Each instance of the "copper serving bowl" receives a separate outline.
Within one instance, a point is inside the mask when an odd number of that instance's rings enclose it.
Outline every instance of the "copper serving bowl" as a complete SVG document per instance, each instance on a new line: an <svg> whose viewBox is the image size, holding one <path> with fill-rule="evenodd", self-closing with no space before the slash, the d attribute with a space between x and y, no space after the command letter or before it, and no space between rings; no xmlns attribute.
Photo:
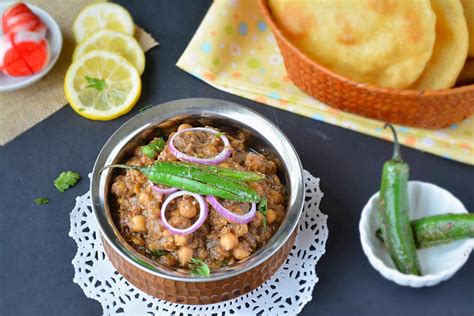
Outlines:
<svg viewBox="0 0 474 316"><path fill-rule="evenodd" d="M205 304L214 303L234 298L253 290L272 276L285 261L293 245L296 234L296 229L301 213L304 201L303 170L297 153L285 135L270 121L254 111L230 102L211 99L184 99L158 105L140 113L122 125L109 139L101 150L94 166L91 184L91 195L93 210L98 222L105 250L114 267L131 283L148 294L167 301L189 304ZM147 142L157 135L166 134L176 129L181 123L188 123L199 126L211 125L231 134L238 128L248 134L248 144L254 150L267 152L276 155L282 162L278 172L288 191L288 197L286 215L279 228L266 245L244 260L234 265L214 271L209 277L193 276L186 272L163 266L142 255L126 242L119 232L112 217L112 197L110 192L111 182L117 171L109 170L99 173L103 166L124 161L131 155L134 148Z"/></svg>
<svg viewBox="0 0 474 316"><path fill-rule="evenodd" d="M284 32L274 20L268 6L268 0L258 0L259 8L272 30L283 57L288 76L295 85L308 94L335 108L367 117L383 121L410 126L432 129L443 128L460 121L474 114L474 84L442 90L408 90L385 88L355 81L335 73L311 59L298 48L286 37Z"/></svg>

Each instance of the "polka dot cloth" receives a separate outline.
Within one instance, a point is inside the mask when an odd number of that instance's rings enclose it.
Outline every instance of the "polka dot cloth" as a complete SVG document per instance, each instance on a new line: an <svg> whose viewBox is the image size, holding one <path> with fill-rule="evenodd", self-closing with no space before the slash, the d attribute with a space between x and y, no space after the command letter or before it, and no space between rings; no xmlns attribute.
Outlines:
<svg viewBox="0 0 474 316"><path fill-rule="evenodd" d="M387 140L392 140L390 132L381 128L382 122L368 119L334 109L305 94L292 84L286 74L283 59L270 29L262 17L254 0L215 0L196 33L178 62L177 66L218 89L317 120ZM474 117L470 117L463 122L442 130L434 131L398 126L400 142L404 145L451 159L474 165Z"/></svg>

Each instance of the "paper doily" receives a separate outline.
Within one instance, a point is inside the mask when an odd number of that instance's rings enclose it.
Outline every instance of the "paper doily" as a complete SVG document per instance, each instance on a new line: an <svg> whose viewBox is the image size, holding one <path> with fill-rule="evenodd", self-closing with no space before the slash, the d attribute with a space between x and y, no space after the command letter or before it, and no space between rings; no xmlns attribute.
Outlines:
<svg viewBox="0 0 474 316"><path fill-rule="evenodd" d="M71 226L69 234L77 243L78 250L72 262L75 270L74 282L82 288L86 296L100 302L105 315L115 314L136 315L169 315L173 314L182 315L211 314L216 313L220 315L255 315L259 313L266 315L296 315L311 300L314 287L318 280L315 269L316 264L325 251L325 246L328 235L327 220L327 215L321 213L319 207L323 194L319 187L319 180L305 170L304 174L306 197L302 216L299 223L297 238L288 258L281 268L277 271L273 277L256 289L238 298L219 303L204 305L188 305L171 303L157 299L141 291L128 283L124 277L118 273L107 258L102 245L98 225L92 211L90 196L90 192L76 198L76 205L70 214Z"/></svg>

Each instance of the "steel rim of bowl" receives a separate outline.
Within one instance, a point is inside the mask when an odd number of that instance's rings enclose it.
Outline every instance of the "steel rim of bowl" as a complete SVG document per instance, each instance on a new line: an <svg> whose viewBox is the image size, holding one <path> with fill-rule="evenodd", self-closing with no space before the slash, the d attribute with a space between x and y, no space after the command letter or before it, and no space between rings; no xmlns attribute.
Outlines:
<svg viewBox="0 0 474 316"><path fill-rule="evenodd" d="M189 98L163 103L137 114L126 122L112 134L102 148L95 162L90 185L92 208L102 236L119 255L133 265L155 276L176 281L187 282L209 282L223 280L237 276L255 268L266 261L280 249L297 227L302 211L304 199L303 169L299 158L292 144L279 128L259 113L235 103L222 100L201 98ZM286 186L289 190L286 214L284 219L279 228L267 243L243 262L227 268L217 270L209 277L194 277L168 268L160 267L150 259L140 254L125 242L123 238L119 233L106 207L106 184L107 176L112 171L108 170L99 175L99 170L105 165L111 163L130 141L147 129L182 115L194 117L227 119L250 130L264 138L282 158L288 182Z"/></svg>

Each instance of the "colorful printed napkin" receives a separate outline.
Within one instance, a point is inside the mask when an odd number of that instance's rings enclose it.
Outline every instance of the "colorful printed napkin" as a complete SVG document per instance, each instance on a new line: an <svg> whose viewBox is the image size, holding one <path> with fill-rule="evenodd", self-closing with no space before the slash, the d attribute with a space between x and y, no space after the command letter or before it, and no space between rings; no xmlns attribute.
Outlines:
<svg viewBox="0 0 474 316"><path fill-rule="evenodd" d="M221 90L324 122L391 141L391 135L389 131L382 129L382 122L343 112L332 108L307 95L291 83L286 74L282 57L272 33L260 13L255 0L215 0L196 33L178 62L177 66L213 86ZM474 165L474 117L470 117L461 123L442 130L437 131L403 127L398 127L401 144L447 158Z"/></svg>

